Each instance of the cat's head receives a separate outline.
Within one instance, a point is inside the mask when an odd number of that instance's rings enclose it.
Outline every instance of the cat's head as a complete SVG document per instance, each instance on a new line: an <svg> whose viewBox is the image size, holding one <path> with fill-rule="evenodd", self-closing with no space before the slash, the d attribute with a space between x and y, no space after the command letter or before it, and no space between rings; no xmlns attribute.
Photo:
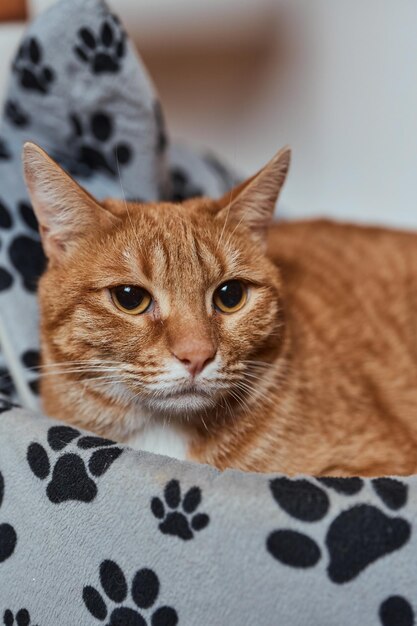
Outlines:
<svg viewBox="0 0 417 626"><path fill-rule="evenodd" d="M278 196L289 168L290 150L284 148L257 174L217 200L198 198L181 203L127 203L122 200L96 201L37 146L28 142L24 148L24 170L48 263L39 287L42 328L42 349L47 370L45 378L50 381L57 363L56 380L64 370L76 385L83 381L88 383L87 389L107 397L108 401L128 405L138 401L151 413L190 417L245 406L265 367L279 349L283 334L280 274L266 254L266 236Z"/></svg>

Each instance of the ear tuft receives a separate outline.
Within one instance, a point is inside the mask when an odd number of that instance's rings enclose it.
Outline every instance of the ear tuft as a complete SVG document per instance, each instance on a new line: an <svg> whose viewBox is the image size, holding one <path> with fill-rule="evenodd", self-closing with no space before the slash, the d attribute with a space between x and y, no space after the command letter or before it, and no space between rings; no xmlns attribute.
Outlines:
<svg viewBox="0 0 417 626"><path fill-rule="evenodd" d="M34 143L26 142L23 147L23 166L25 179L34 210L39 223L41 236L45 253L52 262L59 262L67 252L75 247L79 240L94 229L108 227L117 223L118 219L98 204L96 200L71 178L47 153Z"/></svg>

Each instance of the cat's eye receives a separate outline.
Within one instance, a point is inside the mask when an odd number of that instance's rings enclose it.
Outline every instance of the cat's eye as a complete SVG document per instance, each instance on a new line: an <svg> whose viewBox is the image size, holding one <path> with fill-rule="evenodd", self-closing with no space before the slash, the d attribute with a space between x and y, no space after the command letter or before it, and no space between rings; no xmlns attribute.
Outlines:
<svg viewBox="0 0 417 626"><path fill-rule="evenodd" d="M245 304L247 300L247 288L245 284L238 280L230 280L220 285L215 291L213 297L213 304L217 310L223 313L230 314L239 311Z"/></svg>
<svg viewBox="0 0 417 626"><path fill-rule="evenodd" d="M118 309L123 312L132 315L138 315L146 312L152 303L152 298L148 291L141 287L129 285L121 285L110 289L110 291L113 302Z"/></svg>

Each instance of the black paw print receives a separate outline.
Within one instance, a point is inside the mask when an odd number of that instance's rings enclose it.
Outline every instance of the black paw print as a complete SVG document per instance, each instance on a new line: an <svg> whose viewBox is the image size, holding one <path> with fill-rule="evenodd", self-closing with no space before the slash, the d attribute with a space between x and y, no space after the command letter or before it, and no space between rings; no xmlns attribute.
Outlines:
<svg viewBox="0 0 417 626"><path fill-rule="evenodd" d="M23 128L28 126L30 122L30 118L28 113L23 110L19 103L15 100L10 100L10 99L6 101L4 109L5 116L8 121L15 126Z"/></svg>
<svg viewBox="0 0 417 626"><path fill-rule="evenodd" d="M14 529L10 524L6 523L0 523L0 564L5 561L13 554L17 541L17 537L16 533ZM4 495L5 487L3 476L0 471L0 507L1 507Z"/></svg>
<svg viewBox="0 0 417 626"><path fill-rule="evenodd" d="M9 160L13 157L12 156L9 146L6 140L2 137L0 137L0 160Z"/></svg>
<svg viewBox="0 0 417 626"><path fill-rule="evenodd" d="M78 31L78 36L79 40L74 50L80 60L90 66L91 70L94 74L109 73L115 73L121 70L121 63L126 51L126 36L118 20L114 16L110 16L101 26L97 35L90 28L84 27Z"/></svg>
<svg viewBox="0 0 417 626"><path fill-rule="evenodd" d="M29 349L24 352L21 356L21 361L28 370L31 376L34 374L36 375L39 373L40 359L40 354L38 350ZM30 381L28 384L33 393L37 395L39 394L39 376Z"/></svg>
<svg viewBox="0 0 417 626"><path fill-rule="evenodd" d="M13 409L14 408L20 408L19 405L13 403L9 400L7 398L3 397L0 396L0 414L8 411ZM0 506L1 504L1 497L0 499ZM1 495L1 491L0 489L0 493Z"/></svg>
<svg viewBox="0 0 417 626"><path fill-rule="evenodd" d="M12 226L13 225L13 221L10 209L8 208L2 200L0 200L0 229L4 229L9 230Z"/></svg>
<svg viewBox="0 0 417 626"><path fill-rule="evenodd" d="M74 113L70 115L70 119L73 130L73 134L69 140L70 144L73 144L76 152L76 160L84 166L89 174L95 171L102 171L113 176L118 175L118 168L128 164L131 160L132 156L132 149L128 144L121 142L111 145L111 140L114 133L114 122L111 116L101 111L97 111L91 115L88 121L87 129L84 128L80 116Z"/></svg>
<svg viewBox="0 0 417 626"><path fill-rule="evenodd" d="M131 608L132 602L128 600L129 593L128 584L122 570L114 561L106 560L100 564L100 583L107 599L107 603L100 592L90 585L83 588L83 599L87 609L93 617L101 621L107 620L106 626L152 626L174 626L179 622L177 613L172 607L163 606L153 610L160 591L159 579L153 570L145 568L137 571L133 578L130 589L130 594L135 606ZM108 601L116 605L110 612Z"/></svg>
<svg viewBox="0 0 417 626"><path fill-rule="evenodd" d="M0 267L0 292L6 290L12 286L13 282L13 278L9 271L7 269Z"/></svg>
<svg viewBox="0 0 417 626"><path fill-rule="evenodd" d="M170 198L172 202L179 202L196 197L201 197L203 194L203 190L195 185L189 178L187 174L182 168L175 167L170 171L171 181L171 191Z"/></svg>
<svg viewBox="0 0 417 626"><path fill-rule="evenodd" d="M162 520L158 526L162 533L176 536L184 540L189 540L194 538L194 531L199 531L205 528L209 523L209 516L204 513L195 513L200 504L202 497L200 488L196 486L189 488L181 502L181 493L179 481L173 479L166 484L164 491L164 501L169 510L166 510L164 503L159 497L154 497L151 502L151 509L153 514L156 518Z"/></svg>
<svg viewBox="0 0 417 626"><path fill-rule="evenodd" d="M411 536L411 527L408 521L400 517L390 517L381 509L369 504L359 502L338 514L329 525L325 539L325 543L329 556L327 571L328 576L331 581L338 584L346 583L356 578L364 569L377 560L403 547ZM277 504L291 516L303 522L312 523L324 519L329 511L330 502L327 492L317 485L305 479L293 480L284 477L273 479L270 483L271 492ZM272 556L283 564L298 568L312 568L319 562L322 556L322 549L309 535L290 529L280 529L272 532L268 537L266 543L267 549ZM407 500L407 486L397 479L379 478L371 481L372 486L386 507L392 510L396 510L404 506ZM353 496L362 490L364 482L359 478L322 478L320 482L346 496Z"/></svg>
<svg viewBox="0 0 417 626"><path fill-rule="evenodd" d="M30 613L24 608L22 608L14 615L12 611L8 608L4 613L3 620L4 626L37 626L31 623Z"/></svg>
<svg viewBox="0 0 417 626"><path fill-rule="evenodd" d="M35 37L29 37L23 41L18 51L13 64L13 70L16 74L21 85L24 89L36 91L44 95L48 93L55 78L52 68L42 63L43 53L40 42Z"/></svg>
<svg viewBox="0 0 417 626"><path fill-rule="evenodd" d="M16 390L14 384L13 379L10 373L6 368L0 367L0 394L3 394L7 396L13 396Z"/></svg>
<svg viewBox="0 0 417 626"><path fill-rule="evenodd" d="M32 471L39 479L44 480L50 478L46 491L47 496L52 503L59 503L70 500L76 500L84 502L91 502L97 495L97 484L91 477L101 477L124 450L116 447L113 441L93 436L82 436L78 430L68 426L53 426L48 431L48 444L53 451L61 453L54 461L51 478L51 464L47 452L43 446L38 443L30 444L27 451L27 460ZM76 444L78 451L95 449L88 461L88 472L85 462L78 452L61 452L71 443Z"/></svg>
<svg viewBox="0 0 417 626"><path fill-rule="evenodd" d="M157 131L156 151L160 154L164 153L168 145L168 138L166 128L165 120L162 107L159 101L154 101L154 113Z"/></svg>
<svg viewBox="0 0 417 626"><path fill-rule="evenodd" d="M390 596L382 602L379 608L379 616L382 626L414 626L415 622L415 618L413 608L408 600L401 596Z"/></svg>
<svg viewBox="0 0 417 626"><path fill-rule="evenodd" d="M32 231L39 233L39 227L38 222L32 207L26 200L18 201L17 206L18 212L24 224Z"/></svg>
<svg viewBox="0 0 417 626"><path fill-rule="evenodd" d="M37 288L37 283L46 266L46 259L40 241L26 235L18 235L11 241L8 251L11 263L21 277L23 285L28 292L35 292Z"/></svg>

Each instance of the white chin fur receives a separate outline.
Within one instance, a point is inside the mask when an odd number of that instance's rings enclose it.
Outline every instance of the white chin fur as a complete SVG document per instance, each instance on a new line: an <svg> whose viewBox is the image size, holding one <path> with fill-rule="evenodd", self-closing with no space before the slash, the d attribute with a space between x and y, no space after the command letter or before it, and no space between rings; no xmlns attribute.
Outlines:
<svg viewBox="0 0 417 626"><path fill-rule="evenodd" d="M154 398L146 403L148 406L150 411L156 413L181 415L181 413L187 414L211 408L215 405L213 399L208 396L196 393L183 393L174 397L166 397Z"/></svg>

